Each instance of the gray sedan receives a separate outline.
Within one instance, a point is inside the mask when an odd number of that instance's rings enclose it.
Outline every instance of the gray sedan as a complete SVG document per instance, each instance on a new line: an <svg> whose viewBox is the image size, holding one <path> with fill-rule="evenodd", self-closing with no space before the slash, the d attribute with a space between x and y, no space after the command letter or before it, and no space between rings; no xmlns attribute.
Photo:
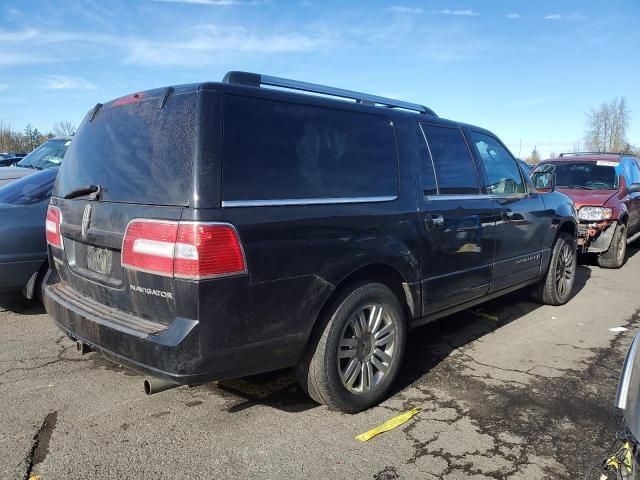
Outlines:
<svg viewBox="0 0 640 480"><path fill-rule="evenodd" d="M58 168L50 168L16 180L0 188L0 291L22 290L27 298L39 297L41 281L48 268L45 234L45 222L47 209Z"/></svg>

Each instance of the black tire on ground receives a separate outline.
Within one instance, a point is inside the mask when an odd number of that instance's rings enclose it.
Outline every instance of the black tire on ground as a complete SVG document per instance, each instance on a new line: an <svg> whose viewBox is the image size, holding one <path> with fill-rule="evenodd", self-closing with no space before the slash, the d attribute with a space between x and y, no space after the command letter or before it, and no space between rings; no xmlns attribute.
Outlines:
<svg viewBox="0 0 640 480"><path fill-rule="evenodd" d="M609 249L605 252L601 253L597 258L598 265L603 268L613 269L617 269L622 267L626 261L627 233L627 226L623 223L619 223L616 227Z"/></svg>
<svg viewBox="0 0 640 480"><path fill-rule="evenodd" d="M360 282L339 293L326 309L297 367L298 379L302 387L312 399L333 409L349 413L357 413L381 402L398 376L404 353L406 338L406 327L403 309L397 297L388 286L378 283Z"/></svg>
<svg viewBox="0 0 640 480"><path fill-rule="evenodd" d="M36 281L34 286L33 299L39 303L43 304L43 290L42 290L44 278L48 270L48 263L46 260L43 265L40 269L36 278Z"/></svg>
<svg viewBox="0 0 640 480"><path fill-rule="evenodd" d="M532 292L534 299L540 303L548 305L564 305L571 297L574 282L577 263L577 254L574 240L571 235L561 232L556 239L552 251L549 267L547 273L538 283L533 286Z"/></svg>

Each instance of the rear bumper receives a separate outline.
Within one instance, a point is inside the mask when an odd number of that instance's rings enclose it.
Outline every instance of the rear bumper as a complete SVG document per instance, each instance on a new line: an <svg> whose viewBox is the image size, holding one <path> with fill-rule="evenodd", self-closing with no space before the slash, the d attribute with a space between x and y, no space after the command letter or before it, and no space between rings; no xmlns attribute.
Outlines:
<svg viewBox="0 0 640 480"><path fill-rule="evenodd" d="M25 261L0 263L0 291L10 291L23 289L33 274L38 272L46 260L45 255L41 259Z"/></svg>
<svg viewBox="0 0 640 480"><path fill-rule="evenodd" d="M145 374L165 379L181 384L197 384L220 379L238 377L291 366L296 362L304 345L305 334L298 333L258 342L242 344L227 348L210 348L220 340L212 337L210 330L198 320L177 318L169 326L145 320L127 321L112 314L107 307L96 308L84 298L80 301L60 283L50 283L50 278L56 276L50 272L45 280L44 301L46 310L60 329L72 339L82 341L99 353L121 364ZM234 318L227 318L230 323Z"/></svg>

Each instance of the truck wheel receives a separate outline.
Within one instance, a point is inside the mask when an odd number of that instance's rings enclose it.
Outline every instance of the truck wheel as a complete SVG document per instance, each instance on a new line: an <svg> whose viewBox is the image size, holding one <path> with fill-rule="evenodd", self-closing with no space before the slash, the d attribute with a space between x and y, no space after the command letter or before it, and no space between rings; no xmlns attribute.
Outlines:
<svg viewBox="0 0 640 480"><path fill-rule="evenodd" d="M597 258L598 265L603 268L617 269L623 266L626 260L627 234L626 236L627 229L626 225L620 222L617 226L609 249L605 252L600 254Z"/></svg>
<svg viewBox="0 0 640 480"><path fill-rule="evenodd" d="M576 257L577 255L573 239L568 233L561 232L555 241L548 270L544 278L533 287L533 296L538 302L548 305L563 305L570 299L573 287L576 269Z"/></svg>
<svg viewBox="0 0 640 480"><path fill-rule="evenodd" d="M340 294L330 305L321 321L322 327L311 340L297 368L299 381L302 387L312 399L333 409L349 413L357 413L381 402L397 378L404 354L406 334L404 312L397 297L387 286L379 283L359 283Z"/></svg>

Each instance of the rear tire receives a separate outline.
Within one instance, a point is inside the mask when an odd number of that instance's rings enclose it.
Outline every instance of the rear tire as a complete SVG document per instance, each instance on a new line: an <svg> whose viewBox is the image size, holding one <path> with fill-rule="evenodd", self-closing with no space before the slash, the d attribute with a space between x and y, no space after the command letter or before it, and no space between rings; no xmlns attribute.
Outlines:
<svg viewBox="0 0 640 480"><path fill-rule="evenodd" d="M577 254L574 240L571 235L561 232L555 241L548 270L544 278L533 287L532 293L535 300L543 304L556 306L565 304L571 297L575 276L577 261Z"/></svg>
<svg viewBox="0 0 640 480"><path fill-rule="evenodd" d="M603 268L614 269L618 269L622 267L626 261L627 239L627 228L624 223L620 223L616 227L612 241L607 251L598 255L597 260L599 266Z"/></svg>
<svg viewBox="0 0 640 480"><path fill-rule="evenodd" d="M394 292L382 283L357 283L339 294L327 309L315 334L311 339L304 354L297 367L298 378L302 387L312 399L333 409L349 413L357 413L381 402L397 378L404 355L406 336L405 320L402 307Z"/></svg>

